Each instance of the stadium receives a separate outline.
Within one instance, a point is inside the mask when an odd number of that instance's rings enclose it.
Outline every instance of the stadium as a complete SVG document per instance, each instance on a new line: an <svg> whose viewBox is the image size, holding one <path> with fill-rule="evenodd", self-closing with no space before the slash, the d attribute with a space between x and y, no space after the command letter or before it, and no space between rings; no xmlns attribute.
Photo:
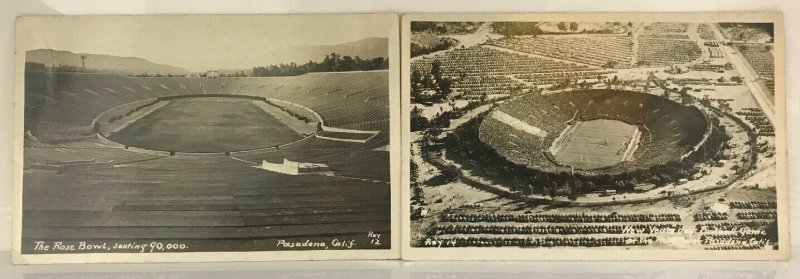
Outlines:
<svg viewBox="0 0 800 279"><path fill-rule="evenodd" d="M574 189L573 192L587 193L598 190L623 190L635 183L650 183L661 185L686 177L675 173L698 174L696 164L719 160L726 137L719 120L695 106L685 106L659 96L631 91L603 89L591 89L560 92L546 95L524 95L495 106L456 130L446 141L447 151L454 161L465 163L475 170L487 169L482 176L495 180L502 180L506 177L515 177L512 183L501 183L508 191L532 194L537 192L535 185L548 185L552 183L559 185L592 183L591 189ZM573 197L582 194L572 193Z"/></svg>
<svg viewBox="0 0 800 279"><path fill-rule="evenodd" d="M630 91L600 90L573 91L542 96L526 96L500 106L483 119L480 129L480 139L514 163L553 172L568 167L585 174L610 174L643 169L688 157L695 151L705 147L704 143L712 131L712 124L705 114L694 106L683 106L657 96Z"/></svg>
<svg viewBox="0 0 800 279"><path fill-rule="evenodd" d="M579 248L741 250L777 249L775 133L770 123L773 69L769 31L758 25L729 23L635 22L461 22L415 21L411 23L409 92L411 98L410 125L410 233L413 247L478 247Z"/></svg>
<svg viewBox="0 0 800 279"><path fill-rule="evenodd" d="M275 243L327 242L331 238L353 239L360 243L369 243L367 232L388 236L390 232L389 117L389 72L385 70L307 74L285 77L135 77L121 74L38 70L33 66L25 73L25 109L23 223L23 253L39 253L33 247L33 241L60 241L67 244L92 243L142 243L179 241L187 251L255 251L292 249ZM360 249L387 249L388 238L376 245L363 245ZM347 247L317 247L312 249L343 249ZM122 249L109 252L132 252Z"/></svg>

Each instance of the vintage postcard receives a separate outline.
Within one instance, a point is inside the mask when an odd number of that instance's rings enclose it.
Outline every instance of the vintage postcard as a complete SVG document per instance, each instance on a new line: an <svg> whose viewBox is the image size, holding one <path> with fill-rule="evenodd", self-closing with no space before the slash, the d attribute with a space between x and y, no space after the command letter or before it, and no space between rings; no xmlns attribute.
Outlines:
<svg viewBox="0 0 800 279"><path fill-rule="evenodd" d="M400 147L399 17L393 14L354 14L346 15L216 15L20 17L17 22L13 258L16 263L295 260L350 259L395 259L399 257L399 205Z"/></svg>
<svg viewBox="0 0 800 279"><path fill-rule="evenodd" d="M788 260L789 250L784 78L784 42L782 18L780 13L744 13L682 14L630 13L614 14L415 14L402 17L402 90L404 114L403 259L416 260Z"/></svg>

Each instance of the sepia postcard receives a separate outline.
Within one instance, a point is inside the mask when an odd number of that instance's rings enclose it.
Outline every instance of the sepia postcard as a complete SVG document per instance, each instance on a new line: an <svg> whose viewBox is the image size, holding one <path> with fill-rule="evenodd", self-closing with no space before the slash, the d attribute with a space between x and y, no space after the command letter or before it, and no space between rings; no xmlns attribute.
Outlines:
<svg viewBox="0 0 800 279"><path fill-rule="evenodd" d="M361 259L399 259L399 226L400 178L399 16L394 14L344 14L340 15L208 15L19 17L17 22L16 65L13 259L15 263L153 262Z"/></svg>
<svg viewBox="0 0 800 279"><path fill-rule="evenodd" d="M615 13L607 14L407 14L402 21L403 170L403 258L410 260L786 260L789 256L787 163L784 76L784 39L781 13Z"/></svg>

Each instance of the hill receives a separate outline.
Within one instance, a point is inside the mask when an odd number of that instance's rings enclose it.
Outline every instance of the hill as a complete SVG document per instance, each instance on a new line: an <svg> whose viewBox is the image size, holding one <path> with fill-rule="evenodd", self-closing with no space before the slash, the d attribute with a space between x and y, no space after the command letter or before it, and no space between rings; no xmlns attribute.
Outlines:
<svg viewBox="0 0 800 279"><path fill-rule="evenodd" d="M56 66L61 65L79 67L82 65L81 56L86 55L86 68L94 70L123 73L128 74L155 73L159 73L163 75L170 74L190 74L188 70L178 67L154 63L142 58L113 56L114 55L97 54L75 53L69 51L65 51L49 49L38 49L26 52L26 62L41 63L50 66Z"/></svg>
<svg viewBox="0 0 800 279"><path fill-rule="evenodd" d="M426 32L421 33L412 33L411 38L411 56L414 57L425 54L446 49L447 49L458 44L458 41L452 38L446 37L440 37Z"/></svg>

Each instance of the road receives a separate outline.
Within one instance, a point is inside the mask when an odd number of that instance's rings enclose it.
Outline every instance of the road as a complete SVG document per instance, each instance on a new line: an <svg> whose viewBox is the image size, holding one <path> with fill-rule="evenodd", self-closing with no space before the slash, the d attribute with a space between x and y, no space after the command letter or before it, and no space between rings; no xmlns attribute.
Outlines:
<svg viewBox="0 0 800 279"><path fill-rule="evenodd" d="M759 76L739 51L737 51L734 47L721 45L732 64L742 76L745 84L749 89L755 99L764 112L767 117L773 125L776 125L775 120L775 110L774 99L770 96L772 95L768 89L764 84L759 82Z"/></svg>
<svg viewBox="0 0 800 279"><path fill-rule="evenodd" d="M748 88L759 106L760 106L771 123L776 127L775 118L774 98L767 87L764 84L759 82L759 76L742 54L734 47L720 44L720 47L738 72L742 75L745 84ZM727 40L727 37L719 25L715 25L715 33Z"/></svg>

